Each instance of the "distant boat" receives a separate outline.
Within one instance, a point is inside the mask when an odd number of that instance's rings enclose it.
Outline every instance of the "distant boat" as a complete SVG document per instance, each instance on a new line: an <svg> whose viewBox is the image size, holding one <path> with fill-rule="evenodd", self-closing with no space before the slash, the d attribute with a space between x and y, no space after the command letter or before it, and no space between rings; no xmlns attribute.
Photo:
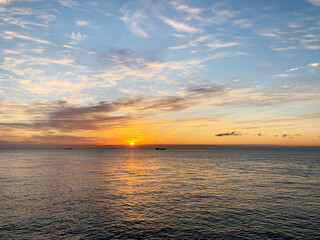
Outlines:
<svg viewBox="0 0 320 240"><path fill-rule="evenodd" d="M159 147L155 148L155 150L167 150L164 148L157 148Z"/></svg>
<svg viewBox="0 0 320 240"><path fill-rule="evenodd" d="M72 148L70 146L69 148L65 148L65 150L72 150Z"/></svg>

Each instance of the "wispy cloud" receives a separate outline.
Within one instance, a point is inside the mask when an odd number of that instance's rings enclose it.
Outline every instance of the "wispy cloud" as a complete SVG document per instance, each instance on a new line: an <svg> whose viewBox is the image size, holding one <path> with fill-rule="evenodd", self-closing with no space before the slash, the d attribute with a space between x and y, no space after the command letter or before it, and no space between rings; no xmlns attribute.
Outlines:
<svg viewBox="0 0 320 240"><path fill-rule="evenodd" d="M38 27L42 27L47 28L49 27L48 24L56 19L56 16L57 10L53 9L36 9L24 7L7 7L5 8L1 8L0 11L1 12L0 16L0 20L1 20L7 25L15 25L20 27L24 29L34 29ZM39 19L44 22L44 24L39 22ZM36 0L29 0L32 1L38 1Z"/></svg>
<svg viewBox="0 0 320 240"><path fill-rule="evenodd" d="M199 43L207 41L213 38L212 37L211 35L205 35L203 36L202 36L190 41L187 43L182 45L171 47L169 47L169 49L174 50L183 49L191 47L196 47Z"/></svg>
<svg viewBox="0 0 320 240"><path fill-rule="evenodd" d="M84 34L79 33L81 32L73 32L65 35L71 39L71 44L75 44L85 39L86 39L87 36Z"/></svg>
<svg viewBox="0 0 320 240"><path fill-rule="evenodd" d="M316 6L320 6L320 0L307 0L308 2Z"/></svg>
<svg viewBox="0 0 320 240"><path fill-rule="evenodd" d="M245 19L240 19L233 21L233 25L237 26L241 28L248 28L252 27L252 24L249 20Z"/></svg>
<svg viewBox="0 0 320 240"><path fill-rule="evenodd" d="M78 2L77 2L73 0L57 0L62 6L69 7L73 7L78 6Z"/></svg>
<svg viewBox="0 0 320 240"><path fill-rule="evenodd" d="M24 0L0 0L0 5L8 5L12 3L13 2L26 1Z"/></svg>
<svg viewBox="0 0 320 240"><path fill-rule="evenodd" d="M187 13L188 15L186 19L186 21L188 21L190 20L201 13L203 10L199 8L193 8L189 6L183 4L177 1L173 1L172 3L171 1L172 6L177 10L182 11Z"/></svg>
<svg viewBox="0 0 320 240"><path fill-rule="evenodd" d="M52 44L49 41L40 39L33 37L25 35L20 34L12 31L2 31L4 32L0 33L0 37L7 40L11 40L15 38L17 38L25 40L37 42L43 44Z"/></svg>
<svg viewBox="0 0 320 240"><path fill-rule="evenodd" d="M31 25L33 27L46 27L48 26L37 22L28 21L20 17L12 16L3 14L3 15L0 16L0 19L5 23L9 25L15 25L25 29L31 29ZM29 11L23 11L25 12L12 13L11 11L11 15L16 14L25 14L30 15Z"/></svg>
<svg viewBox="0 0 320 240"><path fill-rule="evenodd" d="M121 18L122 20L127 26L132 33L138 36L146 38L149 36L145 29L146 27L146 23L145 23L147 16L144 10L143 9L139 9L135 11L127 9L128 8L124 8L120 10L123 12L124 16Z"/></svg>
<svg viewBox="0 0 320 240"><path fill-rule="evenodd" d="M169 47L169 49L174 50L184 49L186 48L195 47L199 45L201 43L205 42L207 43L206 46L213 49L224 48L240 45L240 43L238 42L225 42L215 39L214 39L213 35L205 35L197 38L179 46Z"/></svg>
<svg viewBox="0 0 320 240"><path fill-rule="evenodd" d="M313 113L311 114L291 115L287 116L275 117L266 117L259 119L248 120L242 121L233 121L228 124L230 124L235 125L242 128L247 128L244 126L248 126L251 128L267 128L272 127L276 128L280 127L282 128L290 123L294 123L296 127L298 122L303 122L307 120L311 121L313 119L318 120L316 119L320 119L320 113Z"/></svg>
<svg viewBox="0 0 320 240"><path fill-rule="evenodd" d="M236 15L236 13L228 9L210 9L209 11L212 13L209 15L213 17L203 17L199 15L198 15L194 17L195 19L200 21L201 23L205 25L216 24L220 24L225 22L235 17Z"/></svg>
<svg viewBox="0 0 320 240"><path fill-rule="evenodd" d="M273 78L285 78L289 76L289 74L285 74L287 73L284 74L280 74L272 75Z"/></svg>
<svg viewBox="0 0 320 240"><path fill-rule="evenodd" d="M78 20L77 22L76 20L76 25L79 26L88 26L90 24L89 21L83 20Z"/></svg>
<svg viewBox="0 0 320 240"><path fill-rule="evenodd" d="M281 35L285 33L279 30L281 29L273 28L267 28L269 29L265 29L261 31L260 32L260 36L274 38L281 36Z"/></svg>
<svg viewBox="0 0 320 240"><path fill-rule="evenodd" d="M319 50L320 48L320 44L318 45L314 45L307 44L303 45L308 49L313 50Z"/></svg>
<svg viewBox="0 0 320 240"><path fill-rule="evenodd" d="M198 33L202 31L201 29L193 27L181 22L179 22L175 20L164 17L161 17L161 20L165 22L168 25L174 29L179 32L185 32L190 34L194 33Z"/></svg>
<svg viewBox="0 0 320 240"><path fill-rule="evenodd" d="M299 70L305 68L315 68L319 66L320 66L320 63L311 63L309 64L304 66L296 67L290 69L285 72L290 72Z"/></svg>
<svg viewBox="0 0 320 240"><path fill-rule="evenodd" d="M307 49L313 50L317 50L320 49L320 44L319 35L313 34L308 33L297 37L292 37L288 39L292 41L296 41L300 42L301 46L302 46Z"/></svg>
<svg viewBox="0 0 320 240"><path fill-rule="evenodd" d="M293 28L297 28L301 27L301 25L296 23L290 23L288 26L288 27Z"/></svg>
<svg viewBox="0 0 320 240"><path fill-rule="evenodd" d="M184 35L175 33L171 34L175 37L180 38L185 38L188 36Z"/></svg>
<svg viewBox="0 0 320 240"><path fill-rule="evenodd" d="M271 47L272 50L279 51L284 51L295 50L298 48L296 47L291 46L287 47Z"/></svg>
<svg viewBox="0 0 320 240"><path fill-rule="evenodd" d="M207 46L213 49L222 48L230 47L240 45L240 43L238 42L228 42L214 41L214 42L207 44Z"/></svg>
<svg viewBox="0 0 320 240"><path fill-rule="evenodd" d="M38 15L38 17L41 21L42 20L47 24L51 22L56 20L56 15L50 14L40 14L42 15Z"/></svg>

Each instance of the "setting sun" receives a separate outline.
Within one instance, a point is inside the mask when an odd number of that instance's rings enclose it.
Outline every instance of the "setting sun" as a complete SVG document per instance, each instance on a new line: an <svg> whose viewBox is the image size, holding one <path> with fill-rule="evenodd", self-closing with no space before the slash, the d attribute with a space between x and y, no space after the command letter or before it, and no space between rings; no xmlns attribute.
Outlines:
<svg viewBox="0 0 320 240"><path fill-rule="evenodd" d="M136 144L133 142L130 143L131 147L132 146Z"/></svg>

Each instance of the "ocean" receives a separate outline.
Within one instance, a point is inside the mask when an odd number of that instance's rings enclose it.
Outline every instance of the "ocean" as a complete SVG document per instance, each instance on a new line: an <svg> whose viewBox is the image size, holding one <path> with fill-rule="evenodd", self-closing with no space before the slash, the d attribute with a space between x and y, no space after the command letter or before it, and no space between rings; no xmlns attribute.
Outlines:
<svg viewBox="0 0 320 240"><path fill-rule="evenodd" d="M320 150L310 149L168 149L164 151L156 151L152 149L74 149L67 151L63 149L0 149L0 239L193 239L320 239Z"/></svg>

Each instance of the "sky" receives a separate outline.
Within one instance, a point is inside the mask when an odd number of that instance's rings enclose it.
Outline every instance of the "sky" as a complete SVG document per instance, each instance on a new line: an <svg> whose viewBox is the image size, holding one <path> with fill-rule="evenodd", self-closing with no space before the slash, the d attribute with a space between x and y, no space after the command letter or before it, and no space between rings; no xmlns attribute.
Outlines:
<svg viewBox="0 0 320 240"><path fill-rule="evenodd" d="M320 0L192 0L126 1L54 0L50 1L32 0L0 0L0 146L20 144L75 145L146 144L266 144L289 145L320 145Z"/></svg>

